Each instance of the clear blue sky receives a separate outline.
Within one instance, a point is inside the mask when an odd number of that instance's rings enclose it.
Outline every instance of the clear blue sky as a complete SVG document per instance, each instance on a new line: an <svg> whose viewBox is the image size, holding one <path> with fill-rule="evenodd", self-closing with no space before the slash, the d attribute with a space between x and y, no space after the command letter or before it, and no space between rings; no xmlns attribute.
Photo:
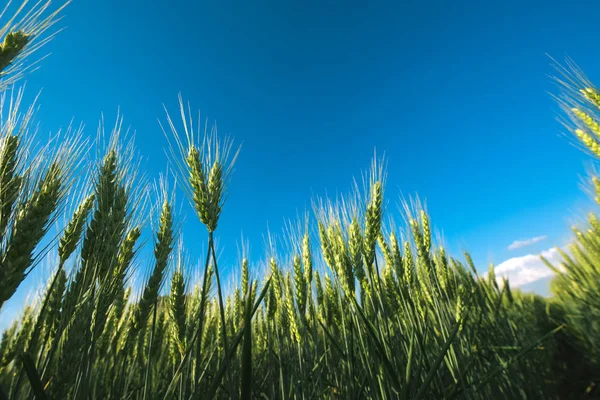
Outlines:
<svg viewBox="0 0 600 400"><path fill-rule="evenodd" d="M435 226L442 230L451 250L469 249L480 267L567 243L569 222L589 206L578 184L590 158L572 146L555 120L559 110L547 92L556 90L547 75L553 73L547 53L560 60L568 53L596 82L600 82L600 61L596 53L600 29L592 16L600 14L600 4L559 1L444 1L358 2L308 1L219 2L106 0L101 2L75 0L66 10L63 24L68 27L45 49L53 53L26 82L30 96L43 87L39 116L42 130L55 130L73 119L86 122L88 134L93 134L101 111L109 122L114 120L118 106L137 135L137 148L146 158L146 174L153 179L168 165L163 151L166 141L156 120L163 117L162 103L175 112L178 92L206 117L217 121L220 132L230 134L243 145L218 233L223 250L237 253L236 243L243 233L251 242L253 257L263 257L263 235L269 228L280 233L284 221L309 207L312 196L347 192L353 178L368 166L375 148L388 157L388 203L394 212L399 194L417 194L426 201ZM188 245L199 240L199 223L189 214L183 228ZM514 240L548 236L536 245L513 251L506 250Z"/></svg>

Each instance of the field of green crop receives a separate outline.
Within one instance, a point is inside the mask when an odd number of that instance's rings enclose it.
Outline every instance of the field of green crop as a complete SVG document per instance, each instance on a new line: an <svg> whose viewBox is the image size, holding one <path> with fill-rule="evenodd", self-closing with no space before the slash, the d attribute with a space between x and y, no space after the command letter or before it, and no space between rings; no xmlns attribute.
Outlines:
<svg viewBox="0 0 600 400"><path fill-rule="evenodd" d="M225 292L215 247L227 189L239 148L213 131L205 134L192 129L191 117L184 104L162 126L171 142L171 164L208 235L200 283L192 288L188 267L177 246L177 216L165 181L157 183L153 243L140 243L140 232L148 222L134 212L142 202L142 184L134 179L133 145L121 138L119 123L107 137L105 151L96 161L84 152L86 142L80 131L70 130L37 152L30 151L33 142L32 109L22 109L20 91L11 88L27 70L33 53L50 39L61 10L49 14L44 2L22 10L15 20L0 15L0 87L2 93L0 137L0 306L6 302L48 251L57 251L58 259L40 302L25 307L22 317L3 333L0 345L0 399L208 399L212 398L271 399L543 399L594 398L600 371L600 218L590 214L587 226L574 230L575 238L561 265L547 265L555 271L551 299L510 289L510 281L496 279L493 267L482 277L468 254L450 255L434 237L428 215L418 202L406 203L403 215L392 215L385 210L385 173L382 162L375 159L364 182L340 201L318 199L313 213L290 232L285 251L267 254L267 270L243 258L240 262L236 289ZM566 123L584 149L600 159L600 93L572 63L559 70L557 101L563 106ZM142 245L153 249L152 269L137 301L130 300L132 272L139 268ZM52 229L63 215L69 216L57 235ZM93 172L82 184L81 166ZM592 180L600 204L600 178Z"/></svg>

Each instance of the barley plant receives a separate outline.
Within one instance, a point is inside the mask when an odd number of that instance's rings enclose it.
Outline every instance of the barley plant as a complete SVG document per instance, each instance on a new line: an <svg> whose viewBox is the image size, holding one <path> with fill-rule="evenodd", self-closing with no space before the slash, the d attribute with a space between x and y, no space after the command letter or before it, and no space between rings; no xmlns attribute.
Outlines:
<svg viewBox="0 0 600 400"><path fill-rule="evenodd" d="M600 268L600 221L591 214L588 228L577 230L574 244L563 250L564 262L555 267L554 298L549 299L511 289L510 282L496 278L493 265L481 276L468 253L453 257L446 250L420 201L402 201L402 212L394 212L395 199L385 195L385 160L375 159L362 184L340 199L316 199L312 212L288 229L265 255L266 263L242 257L236 267L234 287L225 286L217 251L220 217L227 209L227 190L239 150L232 140L200 125L181 98L179 111L166 114L161 125L170 143L168 150L178 186L186 195L207 238L197 284L193 285L193 266L178 231L183 219L165 179L153 187L138 172L135 149L121 128L121 118L110 131L100 124L99 137L109 139L96 156L82 153L88 146L80 129L71 129L42 146L36 142L33 121L35 106L22 110L22 91L14 84L36 63L24 61L52 37L61 7L52 11L50 3L23 4L0 28L0 116L0 306L10 299L31 271L46 259L55 263L40 301L25 305L20 318L3 333L0 343L0 399L194 399L198 398L335 399L539 399L592 397L600 359ZM579 74L570 74L560 101L571 118L573 133L589 151L600 157L599 92ZM142 284L131 278L146 270ZM597 195L600 199L600 180L593 178ZM58 258L44 257L54 251Z"/></svg>

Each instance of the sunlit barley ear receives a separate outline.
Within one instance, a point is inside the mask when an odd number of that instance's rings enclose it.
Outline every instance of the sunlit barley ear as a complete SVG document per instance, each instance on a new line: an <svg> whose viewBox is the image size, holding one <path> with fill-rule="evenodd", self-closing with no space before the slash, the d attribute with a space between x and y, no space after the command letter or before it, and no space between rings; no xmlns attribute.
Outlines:
<svg viewBox="0 0 600 400"><path fill-rule="evenodd" d="M4 236L4 232L9 225L9 220L11 217L12 210L19 194L22 183L22 177L17 174L17 166L19 154L18 154L20 139L17 135L9 134L0 138L0 235Z"/></svg>
<svg viewBox="0 0 600 400"><path fill-rule="evenodd" d="M503 282L503 285L502 283L503 288L505 288L506 295L508 302L512 304L514 301L514 300L510 286L509 280L504 277L502 278Z"/></svg>
<svg viewBox="0 0 600 400"><path fill-rule="evenodd" d="M280 270L274 257L270 258L270 263L272 274L272 282L271 287L273 287L275 295L276 295L277 301L281 301L283 299L282 282L282 274Z"/></svg>
<svg viewBox="0 0 600 400"><path fill-rule="evenodd" d="M65 1L62 6L52 10L51 1L42 1L35 2L23 1L12 16L5 15L11 2L0 12L0 92L20 79L26 71L35 68L39 60L31 62L27 66L27 58L47 43L52 40L58 31L47 33L61 19L60 14L64 8L70 1Z"/></svg>
<svg viewBox="0 0 600 400"><path fill-rule="evenodd" d="M448 286L448 282L449 278L448 273L448 262L444 247L439 247L438 254L436 258L436 269L435 269L437 276L438 281L442 290L446 290Z"/></svg>
<svg viewBox="0 0 600 400"><path fill-rule="evenodd" d="M15 319L11 325L2 333L2 338L0 341L0 367L5 367L9 362L11 349L12 345L16 337L19 320Z"/></svg>
<svg viewBox="0 0 600 400"><path fill-rule="evenodd" d="M22 314L15 324L15 332L13 338L8 344L9 345L5 352L0 366L4 367L14 360L23 350L26 343L30 340L35 320L35 308L31 305L27 305ZM16 325L20 322L20 326Z"/></svg>
<svg viewBox="0 0 600 400"><path fill-rule="evenodd" d="M292 284L292 280L289 273L284 281L285 291L285 307L287 314L287 319L289 326L289 330L293 339L295 339L296 343L301 343L301 338L297 320L296 312L294 304L294 294Z"/></svg>
<svg viewBox="0 0 600 400"><path fill-rule="evenodd" d="M267 313L268 319L272 321L275 317L277 312L277 295L274 286L273 281L270 282L272 282L270 288L269 286L269 291L267 301Z"/></svg>
<svg viewBox="0 0 600 400"><path fill-rule="evenodd" d="M258 280L254 280L252 283L251 288L249 292L250 298L250 302L248 303L252 305L256 299L258 287Z"/></svg>
<svg viewBox="0 0 600 400"><path fill-rule="evenodd" d="M365 221L364 246L365 265L370 269L375 260L375 252L377 239L381 231L382 211L383 191L381 182L377 181L372 183L369 202L367 206Z"/></svg>
<svg viewBox="0 0 600 400"><path fill-rule="evenodd" d="M461 332L464 324L465 310L466 310L465 299L467 291L466 291L464 286L461 284L459 287L456 306L455 311L455 317L456 321L459 325L459 329Z"/></svg>
<svg viewBox="0 0 600 400"><path fill-rule="evenodd" d="M124 295L123 290L123 286L136 254L136 244L142 232L138 226L129 231L121 243L116 260L114 269L109 277L105 278L106 284L108 285L104 293L105 299L101 300L109 303L103 303L102 306L107 308L117 297L121 299ZM100 325L98 329L102 326L103 321L99 321Z"/></svg>
<svg viewBox="0 0 600 400"><path fill-rule="evenodd" d="M403 278L406 284L410 287L412 286L414 277L413 273L414 269L414 265L412 253L412 246L408 240L404 242L404 248L403 271Z"/></svg>
<svg viewBox="0 0 600 400"><path fill-rule="evenodd" d="M67 277L63 268L58 268L46 290L41 307L34 325L33 332L25 349L30 354L37 354L39 347L50 335L55 336L59 323L61 319L60 310L63 295L66 287ZM45 339L40 338L44 335Z"/></svg>
<svg viewBox="0 0 600 400"><path fill-rule="evenodd" d="M596 202L596 203L600 205L600 178L596 177L598 176L593 176L592 178L592 182L594 190L594 195L595 193L594 199Z"/></svg>
<svg viewBox="0 0 600 400"><path fill-rule="evenodd" d="M44 325L45 335L47 336L55 333L60 322L60 309L62 298L66 288L67 276L63 268L58 273L57 279L54 288L46 295L49 296L48 303L47 312L44 316Z"/></svg>
<svg viewBox="0 0 600 400"><path fill-rule="evenodd" d="M488 272L488 276L487 276L489 284L498 289L498 286L496 277L494 264L490 264Z"/></svg>
<svg viewBox="0 0 600 400"><path fill-rule="evenodd" d="M421 223L423 235L423 242L424 250L428 253L431 249L431 230L429 220L429 218L426 212L422 209L421 208L420 213Z"/></svg>
<svg viewBox="0 0 600 400"><path fill-rule="evenodd" d="M243 310L243 304L242 293L240 288L235 288L233 295L233 300L232 315L231 317L234 321L234 325L237 326L242 319L243 315L242 316Z"/></svg>
<svg viewBox="0 0 600 400"><path fill-rule="evenodd" d="M229 338L230 332L234 331L234 327L233 322L235 317L234 310L234 300L235 300L234 296L229 296L226 298L225 307L225 311L224 313L225 317L225 321L227 328L227 334ZM239 291L238 294L239 296Z"/></svg>
<svg viewBox="0 0 600 400"><path fill-rule="evenodd" d="M220 215L226 199L226 190L240 147L234 148L232 139L228 137L218 137L216 125L209 129L200 127L200 121L193 121L189 105L185 105L180 94L179 100L182 128L178 131L172 118L165 107L168 128L171 134L167 134L167 130L161 123L161 127L169 142L169 157L182 181L188 182L185 189L195 209L199 219L206 227L209 232L214 232L217 228Z"/></svg>
<svg viewBox="0 0 600 400"><path fill-rule="evenodd" d="M315 282L316 296L317 304L321 312L324 305L324 293L322 284L319 272L315 270L314 275Z"/></svg>
<svg viewBox="0 0 600 400"><path fill-rule="evenodd" d="M390 248L392 260L392 263L394 267L396 275L400 281L403 275L402 255L397 238L394 232L391 231L389 241L390 239Z"/></svg>
<svg viewBox="0 0 600 400"><path fill-rule="evenodd" d="M159 226L156 235L154 250L155 260L154 267L149 279L144 288L138 307L135 319L136 325L136 329L140 330L144 328L149 319L150 313L157 301L159 292L164 280L164 273L170 256L172 251L174 238L173 235L173 220L171 208L169 202L166 198L163 202L160 214Z"/></svg>
<svg viewBox="0 0 600 400"><path fill-rule="evenodd" d="M295 256L293 262L294 275L294 279L297 307L298 307L298 311L301 316L304 315L306 308L307 294L308 290L303 269L301 264L300 257Z"/></svg>
<svg viewBox="0 0 600 400"><path fill-rule="evenodd" d="M359 281L362 282L366 277L364 270L363 259L363 239L361 231L361 228L357 219L353 218L351 222L348 230L349 242L349 250L352 263L354 269L354 273Z"/></svg>
<svg viewBox="0 0 600 400"><path fill-rule="evenodd" d="M59 242L58 251L59 259L61 264L64 264L65 262L75 250L82 234L85 222L94 204L94 196L92 193L82 202L74 213L71 219L65 228L62 236Z"/></svg>
<svg viewBox="0 0 600 400"><path fill-rule="evenodd" d="M580 91L586 99L587 99L593 104L597 107L600 108L600 92L598 92L595 88L591 87L587 87L580 89Z"/></svg>
<svg viewBox="0 0 600 400"><path fill-rule="evenodd" d="M600 221L596 215L593 212L588 214L588 221L590 224L592 228L592 232L589 233L597 235L600 234Z"/></svg>
<svg viewBox="0 0 600 400"><path fill-rule="evenodd" d="M337 304L336 303L336 293L329 275L325 275L325 284L324 297L325 309L327 325L330 326L333 324L335 317Z"/></svg>
<svg viewBox="0 0 600 400"><path fill-rule="evenodd" d="M596 135L596 138L600 138L600 124L591 116L585 112L577 108L572 108L571 111L590 131Z"/></svg>
<svg viewBox="0 0 600 400"><path fill-rule="evenodd" d="M169 314L172 322L173 340L180 355L184 353L185 349L186 315L186 305L185 282L182 268L179 266L172 275L171 284L171 290L169 298Z"/></svg>
<svg viewBox="0 0 600 400"><path fill-rule="evenodd" d="M386 241L385 242L385 238L381 232L378 237L378 243L384 256L384 258L386 265L391 267L393 266L393 262L392 253L390 247Z"/></svg>
<svg viewBox="0 0 600 400"><path fill-rule="evenodd" d="M47 246L36 254L35 250L52 224L64 207L64 200L73 182L73 170L77 167L82 149L81 130L73 130L70 125L65 132L59 132L51 137L50 141L42 147L32 147L28 137L28 127L32 118L33 108L22 115L17 111L23 92L19 91L16 97L11 96L9 109L5 120L0 120L0 208L0 306L12 295L23 280L40 261L50 246ZM6 96L2 95L0 101L0 111L4 111ZM34 150L36 154L32 157L27 154Z"/></svg>
<svg viewBox="0 0 600 400"><path fill-rule="evenodd" d="M348 295L354 295L355 289L355 280L347 244L339 221L337 221L331 225L330 225L328 234L334 257L334 270L339 278L344 290L346 291Z"/></svg>
<svg viewBox="0 0 600 400"><path fill-rule="evenodd" d="M306 282L308 292L310 297L312 284L313 272L313 263L311 249L308 232L306 232L303 237L302 244L302 259L304 270L304 278Z"/></svg>
<svg viewBox="0 0 600 400"><path fill-rule="evenodd" d="M582 142L591 153L597 157L600 157L600 145L597 140L593 138L590 134L581 129L575 129L574 132L575 136Z"/></svg>
<svg viewBox="0 0 600 400"><path fill-rule="evenodd" d="M385 293L385 297L387 302L390 307L394 310L396 309L398 305L396 301L398 297L397 294L397 288L395 279L393 274L393 270L391 265L387 265L384 269L383 274L384 280L383 278Z"/></svg>
<svg viewBox="0 0 600 400"><path fill-rule="evenodd" d="M318 224L318 228L319 236L321 244L321 248L323 256L327 264L331 269L335 268L334 252L332 247L331 240L326 230L325 226L323 222L319 221Z"/></svg>
<svg viewBox="0 0 600 400"><path fill-rule="evenodd" d="M247 258L243 258L242 263L241 280L242 290L242 294L245 299L247 295L249 288L249 275L248 262Z"/></svg>
<svg viewBox="0 0 600 400"><path fill-rule="evenodd" d="M33 251L48 229L51 218L59 204L63 195L62 176L61 166L57 164L50 166L44 177L39 183L32 197L26 202L21 205L9 239L7 243L7 249L0 264L0 273L3 281L0 285L0 305L10 298L26 275L34 260Z"/></svg>
<svg viewBox="0 0 600 400"><path fill-rule="evenodd" d="M565 66L558 64L553 65L559 75L553 78L560 90L559 95L553 96L563 110L564 116L559 119L562 124L575 136L585 149L596 157L600 158L600 145L598 141L600 138L599 109L600 111L600 93L585 75L581 69L571 60L567 58Z"/></svg>

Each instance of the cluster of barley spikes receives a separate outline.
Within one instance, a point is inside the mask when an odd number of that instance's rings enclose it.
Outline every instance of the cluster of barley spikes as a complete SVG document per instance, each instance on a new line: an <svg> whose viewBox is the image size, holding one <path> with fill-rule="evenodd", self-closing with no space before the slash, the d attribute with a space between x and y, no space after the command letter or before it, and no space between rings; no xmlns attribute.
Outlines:
<svg viewBox="0 0 600 400"><path fill-rule="evenodd" d="M585 329L599 329L594 318L580 325L579 316L598 315L598 270L590 257L600 255L597 219L591 220L591 232L578 235L585 248L572 252L578 261L569 262L569 274L560 275L557 287L572 297L571 308L549 304L544 298L511 290L508 281L496 279L492 265L485 276L479 276L468 254L459 259L451 257L433 235L429 217L417 201L406 207L397 226L387 211L382 165L375 161L363 187L340 201L318 200L313 213L267 254L266 266L243 257L236 269L236 286L226 290L221 279L215 240L237 151L229 140L221 140L214 131L202 135L182 103L180 128L167 114L166 132L174 139L170 154L180 182L208 236L199 284L191 285L191 266L179 247L173 201L167 190L159 190L152 209L153 257L143 259L141 234L148 225L137 210L145 208L145 186L135 178L131 146L121 142L118 123L102 156L96 161L83 161L80 131L70 132L37 150L30 129L33 110L19 114L20 92L8 95L3 87L0 134L0 306L6 302L50 250L58 255L46 289L3 334L0 344L0 399L207 399L216 398L311 399L565 398L583 393L573 371L577 352L592 348L591 358L598 359L598 342L581 340L582 348L569 344L562 321L577 327L571 331L583 338ZM23 59L45 40L42 33L56 21L56 12L43 20L48 3L36 3L31 10L21 7L22 19L10 19L0 33L5 38L0 48L0 77L12 84L24 69ZM132 285L131 275L149 262L151 269L142 286ZM598 126L581 111L573 111L593 133ZM52 227L61 214L69 218L56 234ZM92 172L91 182L80 183L83 169ZM582 94L591 102L600 97L590 89Z"/></svg>

